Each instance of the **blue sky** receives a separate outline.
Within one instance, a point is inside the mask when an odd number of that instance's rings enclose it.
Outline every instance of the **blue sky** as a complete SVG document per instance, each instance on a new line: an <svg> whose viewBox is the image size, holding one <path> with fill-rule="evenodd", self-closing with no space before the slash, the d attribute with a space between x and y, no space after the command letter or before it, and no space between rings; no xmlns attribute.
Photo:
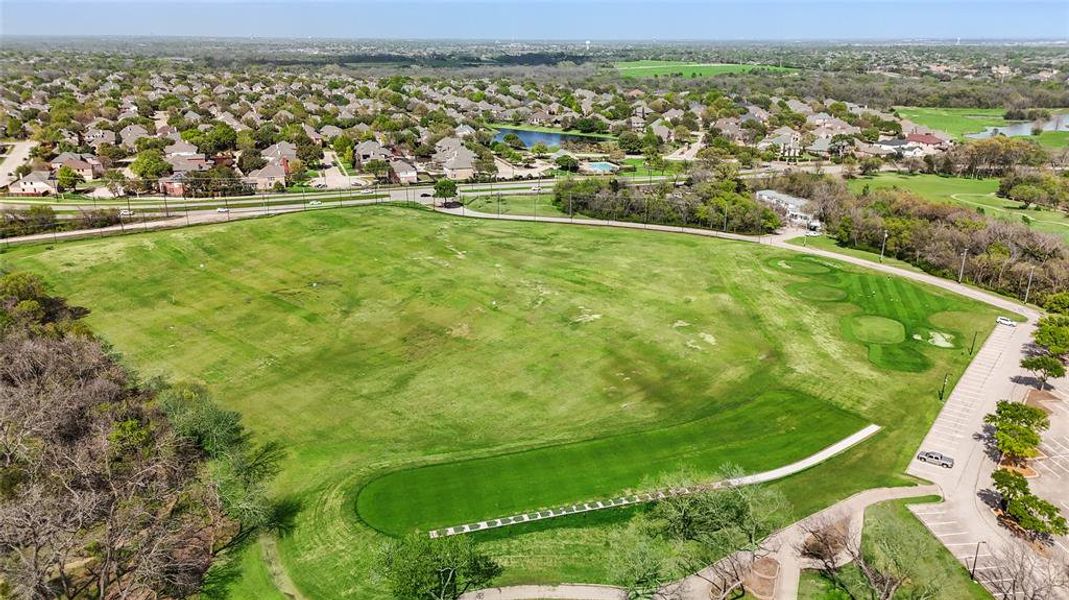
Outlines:
<svg viewBox="0 0 1069 600"><path fill-rule="evenodd" d="M424 39L691 40L779 40L964 38L969 39L1069 39L1069 2L1045 0L860 0L846 1L808 0L689 0L336 0L331 3L311 0L186 0L181 2L157 0L0 0L0 35L134 35L260 37L306 37Z"/></svg>

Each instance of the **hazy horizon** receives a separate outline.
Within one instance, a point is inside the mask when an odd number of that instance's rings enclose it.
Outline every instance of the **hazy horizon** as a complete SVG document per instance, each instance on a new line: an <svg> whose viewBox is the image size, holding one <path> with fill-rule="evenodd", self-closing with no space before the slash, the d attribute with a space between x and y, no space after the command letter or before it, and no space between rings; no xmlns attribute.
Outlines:
<svg viewBox="0 0 1069 600"><path fill-rule="evenodd" d="M378 0L281 0L248 2L239 0L192 0L176 5L157 0L47 0L39 2L0 0L0 35L16 37L192 37L282 39L305 38L361 40L519 41L600 41L771 42L956 40L981 41L1063 41L1069 37L1069 3L1045 0L964 2L959 0L860 1L796 0L690 2L682 0L539 0L531 3L518 0L409 0L395 3Z"/></svg>

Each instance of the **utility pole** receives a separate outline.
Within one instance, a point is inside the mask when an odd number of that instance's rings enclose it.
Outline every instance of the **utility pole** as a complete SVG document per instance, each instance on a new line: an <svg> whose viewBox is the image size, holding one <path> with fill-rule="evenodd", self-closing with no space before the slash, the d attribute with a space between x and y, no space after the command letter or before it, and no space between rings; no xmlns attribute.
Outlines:
<svg viewBox="0 0 1069 600"><path fill-rule="evenodd" d="M976 581L975 574L977 565L979 549L981 544L986 544L986 541L982 540L977 542L976 547L974 554L974 559L970 571L970 576L973 581Z"/></svg>
<svg viewBox="0 0 1069 600"><path fill-rule="evenodd" d="M884 256L887 239L889 234L887 230L884 230L883 234L883 238L881 246L880 259L880 263L883 263Z"/></svg>
<svg viewBox="0 0 1069 600"><path fill-rule="evenodd" d="M946 387L948 383L949 373L946 373L943 382L942 387L939 393L939 397L940 401L944 401Z"/></svg>
<svg viewBox="0 0 1069 600"><path fill-rule="evenodd" d="M1030 290L1032 285L1035 266L1032 267L1029 273L1028 282L1026 289L1026 292L1024 298L1024 303L1027 305L1030 294Z"/></svg>
<svg viewBox="0 0 1069 600"><path fill-rule="evenodd" d="M961 253L962 259L961 266L959 272L958 282L961 283L963 279L964 270L966 261L967 253L967 248Z"/></svg>

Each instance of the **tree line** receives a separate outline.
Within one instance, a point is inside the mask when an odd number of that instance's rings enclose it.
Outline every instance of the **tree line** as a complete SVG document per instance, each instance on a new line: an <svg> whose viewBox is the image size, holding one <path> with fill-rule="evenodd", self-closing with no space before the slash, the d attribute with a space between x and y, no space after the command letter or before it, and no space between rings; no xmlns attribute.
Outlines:
<svg viewBox="0 0 1069 600"><path fill-rule="evenodd" d="M0 274L0 423L0 551L0 596L24 598L183 598L195 596L212 583L213 567L238 555L234 551L260 532L280 522L285 511L266 497L266 484L276 472L281 450L276 444L254 442L237 414L220 408L202 388L141 380L120 365L115 354L80 319L89 312L48 294L41 278L27 273Z"/></svg>
<svg viewBox="0 0 1069 600"><path fill-rule="evenodd" d="M910 263L939 276L968 282L1011 296L1039 301L1066 288L1069 283L1069 250L1059 237L1030 230L1026 225L992 218L959 206L933 203L902 189L865 190L855 196L840 179L818 175L791 173L763 181L765 185L812 200L828 235L841 245L878 252L883 248L888 255Z"/></svg>
<svg viewBox="0 0 1069 600"><path fill-rule="evenodd" d="M779 213L755 200L735 171L729 167L722 169L722 173L694 172L682 186L667 182L643 187L629 185L618 179L578 179L568 178L558 181L554 188L553 203L561 211L593 218L678 226L702 227L745 234L771 233L783 223Z"/></svg>
<svg viewBox="0 0 1069 600"><path fill-rule="evenodd" d="M81 210L75 218L60 221L51 206L35 205L25 209L6 209L0 216L0 239L34 234L68 230L100 228L118 224L121 220L118 209L112 208Z"/></svg>

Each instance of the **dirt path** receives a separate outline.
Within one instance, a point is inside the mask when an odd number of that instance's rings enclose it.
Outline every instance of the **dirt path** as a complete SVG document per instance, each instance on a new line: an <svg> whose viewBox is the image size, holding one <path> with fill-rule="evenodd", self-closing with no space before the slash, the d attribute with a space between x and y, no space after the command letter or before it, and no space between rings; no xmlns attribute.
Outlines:
<svg viewBox="0 0 1069 600"><path fill-rule="evenodd" d="M263 559L266 564L273 583L280 593L291 600L307 600L300 592L289 576L279 556L276 538L269 535L263 535L259 540Z"/></svg>

